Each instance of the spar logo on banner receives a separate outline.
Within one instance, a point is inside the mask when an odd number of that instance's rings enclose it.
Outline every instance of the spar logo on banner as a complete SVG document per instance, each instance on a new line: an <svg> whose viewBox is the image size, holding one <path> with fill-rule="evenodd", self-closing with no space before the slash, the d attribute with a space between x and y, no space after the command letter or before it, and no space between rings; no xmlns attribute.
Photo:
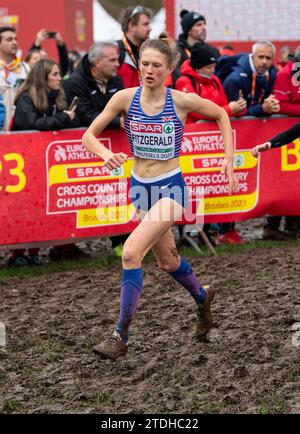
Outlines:
<svg viewBox="0 0 300 434"><path fill-rule="evenodd" d="M234 166L235 172L239 182L238 187L238 191L233 195L228 196L228 181L226 175L221 173L221 168L224 157L224 146L222 136L219 130L202 132L185 133L183 138L182 147L182 153L180 159L186 183L189 188L190 197L192 200L202 194L204 198L204 212L211 215L226 214L241 212L247 212L255 208L259 197L259 168L260 160L253 157L250 150L246 149L242 149L235 152ZM236 149L236 131L233 129L233 136L234 146Z"/></svg>
<svg viewBox="0 0 300 434"><path fill-rule="evenodd" d="M121 167L110 171L99 158L85 149L80 140L52 141L48 146L46 152L47 196L47 214L59 214L72 213L76 214L77 228L86 228L104 225L125 224L132 220L134 213L133 205L128 203L128 196L130 171L132 162L128 161ZM101 143L111 150L111 138L101 138Z"/></svg>

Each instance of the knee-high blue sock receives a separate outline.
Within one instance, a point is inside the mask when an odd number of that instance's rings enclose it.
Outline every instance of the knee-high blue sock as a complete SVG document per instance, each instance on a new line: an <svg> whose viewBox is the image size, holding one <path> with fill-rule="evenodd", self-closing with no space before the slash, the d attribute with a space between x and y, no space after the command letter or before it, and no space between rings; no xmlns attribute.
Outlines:
<svg viewBox="0 0 300 434"><path fill-rule="evenodd" d="M130 324L135 314L139 298L141 293L142 287L142 272L141 267L137 269L123 269L123 276L121 288L120 303L120 315L116 330L126 344L128 341Z"/></svg>
<svg viewBox="0 0 300 434"><path fill-rule="evenodd" d="M173 278L185 288L186 288L198 305L204 302L206 295L206 291L201 285L198 279L194 273L190 265L184 258L180 257L181 263L176 271L169 273Z"/></svg>

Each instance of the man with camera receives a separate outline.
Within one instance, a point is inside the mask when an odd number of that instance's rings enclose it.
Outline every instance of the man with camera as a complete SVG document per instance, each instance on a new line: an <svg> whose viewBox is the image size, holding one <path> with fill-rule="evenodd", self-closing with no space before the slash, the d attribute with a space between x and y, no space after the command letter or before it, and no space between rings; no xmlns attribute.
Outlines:
<svg viewBox="0 0 300 434"><path fill-rule="evenodd" d="M42 49L42 45L45 40L49 39L53 39L55 42L57 47L59 59L59 63L61 71L62 76L66 75L68 71L69 67L68 51L66 46L60 33L56 31L52 30L51 31L44 29L40 29L37 33L35 41L29 50L35 49L40 50L43 58L47 58L48 54Z"/></svg>

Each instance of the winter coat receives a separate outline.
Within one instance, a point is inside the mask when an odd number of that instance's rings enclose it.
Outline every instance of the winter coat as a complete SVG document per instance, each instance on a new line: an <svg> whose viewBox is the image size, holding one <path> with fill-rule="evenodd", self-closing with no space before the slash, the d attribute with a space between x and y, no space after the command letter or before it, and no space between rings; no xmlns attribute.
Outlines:
<svg viewBox="0 0 300 434"><path fill-rule="evenodd" d="M75 96L79 96L76 113L78 114L81 126L89 126L93 121L104 109L111 98L115 93L123 88L123 84L121 78L117 76L110 79L108 81L105 94L101 92L94 78L91 73L91 68L87 53L81 61L80 65L72 75L68 79L63 81L63 85L69 104ZM118 116L109 124L107 128L116 128L120 126L120 117Z"/></svg>
<svg viewBox="0 0 300 434"><path fill-rule="evenodd" d="M117 74L121 77L124 87L124 88L137 87L140 85L139 72L137 65L139 60L139 49L135 46L127 39L128 44L130 44L135 61L133 60L124 44L123 40L119 40L117 41L119 48L120 54L119 58L120 66Z"/></svg>
<svg viewBox="0 0 300 434"><path fill-rule="evenodd" d="M62 111L58 111L55 102L56 94L53 98L50 92L49 99L49 110L44 113L39 113L33 104L31 97L26 93L22 93L18 99L17 103L12 127L12 131L25 130L56 131L56 130L79 127L79 120L77 115L72 122L68 114Z"/></svg>
<svg viewBox="0 0 300 434"><path fill-rule="evenodd" d="M294 76L294 80L292 80L293 62L289 62L286 66L281 69L277 74L274 86L274 94L280 102L280 114L284 114L290 116L300 116L300 83L299 68ZM293 82L299 83L296 87Z"/></svg>
<svg viewBox="0 0 300 434"><path fill-rule="evenodd" d="M272 93L276 75L276 70L272 65L268 72L268 75L256 76L254 94L252 95L253 72L250 65L249 55L245 54L240 57L236 64L232 67L232 71L224 80L223 85L229 101L237 101L239 98L240 91L242 91L242 96L247 102L247 115L256 116L265 116L262 106L263 101ZM228 61L231 60L229 56Z"/></svg>
<svg viewBox="0 0 300 434"><path fill-rule="evenodd" d="M208 99L212 101L221 107L225 109L229 116L233 115L228 104L228 100L222 85L219 79L214 75L210 78L206 78L199 75L191 66L189 59L182 64L180 71L182 75L177 80L176 85L176 89L188 93L196 93L203 98ZM187 123L195 122L198 120L211 119L197 113L189 112L187 119Z"/></svg>

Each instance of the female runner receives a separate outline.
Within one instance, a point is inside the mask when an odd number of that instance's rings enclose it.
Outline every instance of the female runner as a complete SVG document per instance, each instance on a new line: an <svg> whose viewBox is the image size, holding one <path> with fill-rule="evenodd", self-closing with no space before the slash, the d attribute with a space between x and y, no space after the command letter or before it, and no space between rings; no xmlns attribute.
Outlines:
<svg viewBox="0 0 300 434"><path fill-rule="evenodd" d="M120 315L115 334L116 339L112 342L94 347L94 352L104 358L116 359L127 354L130 325L135 314L142 287L142 273L141 264L144 257L151 248L154 252L160 269L167 272L191 294L195 301L198 309L196 333L198 340L205 340L212 323L210 306L215 294L215 288L203 288L187 261L178 255L171 228L174 222L180 219L188 205L188 190L180 170L179 156L185 121L189 112L196 112L217 121L223 137L225 153L222 169L227 175L229 183L229 192L235 192L237 188L237 181L233 171L233 160L234 154L231 125L226 111L208 100L203 99L194 93L188 94L164 87L165 79L173 70L173 65L176 54L170 47L168 40L164 39L149 39L142 44L140 51L140 69L143 85L137 88L130 88L120 91L113 96L102 113L98 116L83 135L83 144L91 152L103 159L106 167L110 170L120 167L128 158L125 153L113 153L98 141L97 137L117 114L126 115L125 128L134 159L131 181L130 195L137 212L140 223L125 242L122 257L123 275L120 299Z"/></svg>

